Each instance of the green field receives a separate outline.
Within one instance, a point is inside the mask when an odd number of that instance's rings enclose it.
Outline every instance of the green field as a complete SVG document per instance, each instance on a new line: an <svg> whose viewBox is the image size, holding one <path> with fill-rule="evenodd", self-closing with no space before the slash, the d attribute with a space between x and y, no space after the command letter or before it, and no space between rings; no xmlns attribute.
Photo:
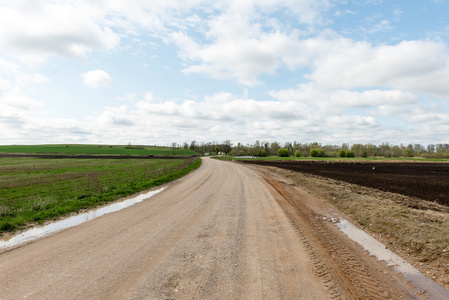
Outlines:
<svg viewBox="0 0 449 300"><path fill-rule="evenodd" d="M0 158L0 232L11 231L22 228L34 223L41 223L46 220L54 219L70 213L100 205L176 179L200 166L201 160L197 158L181 159L71 159L21 158Z"/></svg>
<svg viewBox="0 0 449 300"><path fill-rule="evenodd" d="M198 154L190 149L173 148L169 147L153 146L118 145L99 145L65 144L55 144L53 145L0 145L0 154L16 154L20 153L33 154L67 154L72 155L81 154L104 155L161 155L165 156L178 155L187 155Z"/></svg>

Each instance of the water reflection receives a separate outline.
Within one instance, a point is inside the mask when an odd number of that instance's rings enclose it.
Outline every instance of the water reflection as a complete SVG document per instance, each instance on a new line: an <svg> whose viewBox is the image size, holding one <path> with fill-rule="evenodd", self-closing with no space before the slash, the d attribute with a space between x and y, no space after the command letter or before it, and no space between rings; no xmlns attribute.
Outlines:
<svg viewBox="0 0 449 300"><path fill-rule="evenodd" d="M414 292L418 292L421 290L426 291L426 295L431 299L449 299L449 292L438 284L427 277L414 267L398 255L388 249L381 243L365 232L346 220L342 219L336 224L340 229L343 232L351 239L359 244L372 255L376 256L378 260L383 260L390 266L392 266L395 271L403 274L404 278L414 284L417 290Z"/></svg>
<svg viewBox="0 0 449 300"><path fill-rule="evenodd" d="M72 227L100 216L126 208L151 197L165 189L165 187L136 196L136 197L119 202L118 202L93 210L58 221L49 224L44 226L35 227L16 235L1 239L0 240L0 249L15 246L35 239L56 231Z"/></svg>

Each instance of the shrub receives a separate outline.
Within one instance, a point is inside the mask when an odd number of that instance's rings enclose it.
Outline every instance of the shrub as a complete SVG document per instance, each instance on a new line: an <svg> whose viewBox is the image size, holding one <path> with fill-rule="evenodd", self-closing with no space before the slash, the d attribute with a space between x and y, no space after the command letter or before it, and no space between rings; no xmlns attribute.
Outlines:
<svg viewBox="0 0 449 300"><path fill-rule="evenodd" d="M324 157L325 155L324 150L323 150L319 148L315 149L311 149L310 152L310 156L313 157Z"/></svg>
<svg viewBox="0 0 449 300"><path fill-rule="evenodd" d="M345 152L345 156L348 157L355 157L354 152L353 150L348 150Z"/></svg>
<svg viewBox="0 0 449 300"><path fill-rule="evenodd" d="M340 149L338 153L338 156L341 157L345 157L346 155L345 154L345 150L341 149Z"/></svg>
<svg viewBox="0 0 449 300"><path fill-rule="evenodd" d="M406 157L412 157L413 155L409 149L405 149L404 153Z"/></svg>
<svg viewBox="0 0 449 300"><path fill-rule="evenodd" d="M367 151L363 150L361 156L361 157L366 158L367 156Z"/></svg>
<svg viewBox="0 0 449 300"><path fill-rule="evenodd" d="M289 157L289 154L288 149L282 148L281 147L278 151L278 156L281 157Z"/></svg>
<svg viewBox="0 0 449 300"><path fill-rule="evenodd" d="M262 157L267 157L268 156L268 152L264 149L265 150L261 150L260 155Z"/></svg>
<svg viewBox="0 0 449 300"><path fill-rule="evenodd" d="M298 150L296 150L294 156L296 157L300 157L300 151Z"/></svg>
<svg viewBox="0 0 449 300"><path fill-rule="evenodd" d="M242 150L241 149L238 153L238 156L244 156L245 154L246 153Z"/></svg>

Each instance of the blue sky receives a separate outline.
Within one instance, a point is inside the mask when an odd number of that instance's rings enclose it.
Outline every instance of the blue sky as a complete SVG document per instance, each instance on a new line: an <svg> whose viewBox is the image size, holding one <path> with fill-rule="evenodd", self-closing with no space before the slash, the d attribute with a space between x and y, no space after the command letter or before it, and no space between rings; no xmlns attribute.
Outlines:
<svg viewBox="0 0 449 300"><path fill-rule="evenodd" d="M253 143L257 141L343 143L421 143L449 143L449 42L448 1L316 0L281 0L214 1L188 0L146 1L142 0L14 1L0 1L0 144L90 143L113 144L153 144L164 145L187 142L221 142L230 138L233 143Z"/></svg>

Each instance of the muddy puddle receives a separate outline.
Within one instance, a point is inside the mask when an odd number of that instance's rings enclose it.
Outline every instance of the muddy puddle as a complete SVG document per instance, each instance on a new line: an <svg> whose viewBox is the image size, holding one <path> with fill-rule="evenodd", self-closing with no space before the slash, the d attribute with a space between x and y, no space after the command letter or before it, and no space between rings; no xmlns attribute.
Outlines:
<svg viewBox="0 0 449 300"><path fill-rule="evenodd" d="M151 191L123 201L118 202L74 216L42 226L35 227L15 235L5 238L0 238L0 249L16 246L21 244L38 238L54 232L72 227L109 213L115 212L143 201L159 193L165 189L165 187Z"/></svg>
<svg viewBox="0 0 449 300"><path fill-rule="evenodd" d="M431 299L449 299L449 292L438 284L427 277L414 267L398 255L386 248L384 244L381 243L365 232L346 220L341 219L336 224L340 229L343 232L351 239L359 244L372 255L373 255L379 260L383 260L397 272L402 274L405 279L413 284L416 288L415 295L419 295L425 291L425 295Z"/></svg>

